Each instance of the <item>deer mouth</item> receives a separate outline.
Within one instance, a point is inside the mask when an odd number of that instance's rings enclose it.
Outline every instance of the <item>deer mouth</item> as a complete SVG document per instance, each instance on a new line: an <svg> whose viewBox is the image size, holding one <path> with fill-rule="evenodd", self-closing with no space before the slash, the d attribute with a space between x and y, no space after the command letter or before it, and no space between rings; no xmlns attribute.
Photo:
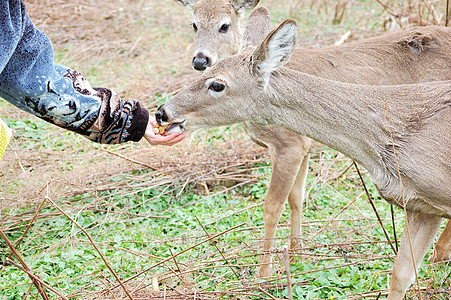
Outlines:
<svg viewBox="0 0 451 300"><path fill-rule="evenodd" d="M182 133L187 130L186 129L186 119L184 118L180 118L172 117L173 113L168 113L166 109L165 110L165 105L163 105L159 107L155 113L155 119L160 126L163 126L168 125L168 126L165 131L165 133L169 134L174 132L178 133Z"/></svg>
<svg viewBox="0 0 451 300"><path fill-rule="evenodd" d="M186 121L181 121L183 122L172 123L166 128L165 133L168 134L175 132L181 134L179 133L183 133L186 129Z"/></svg>

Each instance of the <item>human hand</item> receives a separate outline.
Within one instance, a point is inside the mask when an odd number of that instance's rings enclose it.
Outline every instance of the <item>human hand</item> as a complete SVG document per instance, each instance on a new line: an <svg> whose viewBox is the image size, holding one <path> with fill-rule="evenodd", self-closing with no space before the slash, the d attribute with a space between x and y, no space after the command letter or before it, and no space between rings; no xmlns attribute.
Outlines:
<svg viewBox="0 0 451 300"><path fill-rule="evenodd" d="M162 145L171 146L179 142L187 136L185 135L187 134L174 132L167 135L163 134L156 134L153 129L156 127L152 126L156 119L150 118L148 123L144 137L151 145Z"/></svg>

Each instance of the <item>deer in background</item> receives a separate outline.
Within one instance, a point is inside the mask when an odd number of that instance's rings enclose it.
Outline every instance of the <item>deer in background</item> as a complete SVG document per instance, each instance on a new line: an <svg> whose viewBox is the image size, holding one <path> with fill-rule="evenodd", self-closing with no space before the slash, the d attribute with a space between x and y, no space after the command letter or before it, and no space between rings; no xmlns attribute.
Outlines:
<svg viewBox="0 0 451 300"><path fill-rule="evenodd" d="M192 26L195 33L194 43L195 49L192 62L193 68L197 70L202 71L215 64L219 61L238 52L240 48L243 32L242 20L245 12L254 8L260 0L173 0L177 3L187 8L193 12L193 17Z"/></svg>
<svg viewBox="0 0 451 300"><path fill-rule="evenodd" d="M325 78L353 83L388 85L424 82L451 79L451 29L437 26L416 28L403 31L383 34L377 37L343 45L316 49L295 49L287 66L292 69ZM312 141L308 138L296 134L280 126L267 126L258 122L245 122L243 126L252 139L269 150L273 166L272 174L266 198L264 211L265 239L263 247L264 254L259 272L259 277L267 277L271 275L271 255L277 224L283 211L285 203L288 199L291 215L291 227L290 248L295 249L300 246L301 226L301 214L310 152ZM193 11L193 21L195 50L193 60L193 67L198 70L204 70L250 44L255 44L262 40L270 28L270 14L264 6L257 9L249 16L244 33L240 23L241 17L244 11L254 8L260 0L174 0ZM451 226L447 225L444 234L440 237L435 253L436 260L448 258L451 246L447 238L451 232ZM244 34L244 43L240 42Z"/></svg>
<svg viewBox="0 0 451 300"><path fill-rule="evenodd" d="M288 61L295 47L297 28L295 20L286 20L255 47L250 47L238 54L223 60L208 70L193 84L170 99L156 111L156 118L159 123L181 131L214 126L223 126L250 121L267 126L275 125L309 137L345 154L366 168L381 196L389 202L404 209L406 213L406 223L401 244L394 264L388 299L401 300L415 276L417 269L440 227L442 218L451 218L451 80L419 84L375 86L345 83L326 79L299 72L284 66Z"/></svg>

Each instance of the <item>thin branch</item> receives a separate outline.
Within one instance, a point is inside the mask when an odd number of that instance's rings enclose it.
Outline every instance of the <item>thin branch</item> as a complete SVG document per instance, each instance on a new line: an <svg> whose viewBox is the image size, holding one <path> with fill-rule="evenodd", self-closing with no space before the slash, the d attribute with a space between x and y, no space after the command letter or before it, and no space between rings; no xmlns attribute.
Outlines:
<svg viewBox="0 0 451 300"><path fill-rule="evenodd" d="M397 252L398 250L398 244L396 228L395 224L394 211L393 206L391 203L390 206L391 212L392 224L394 236L394 240L396 249Z"/></svg>
<svg viewBox="0 0 451 300"><path fill-rule="evenodd" d="M9 258L7 258L7 262L11 264L20 270L24 272L34 281L38 282L60 297L65 300L69 300L68 299L49 285L43 281L37 276L33 274L30 270L25 268L26 267L22 267L15 262L13 261ZM46 294L44 298L44 296L42 293L41 296L43 296L44 299L50 299Z"/></svg>
<svg viewBox="0 0 451 300"><path fill-rule="evenodd" d="M410 248L412 261L416 279L418 290L418 295L420 299L421 300L422 300L420 289L420 285L418 275L417 268L416 270L415 258L413 254L413 250L412 241L408 224L407 212L406 208L406 204L403 185L402 178L396 154L396 150L390 124L390 119L388 115L388 103L386 99L385 104L386 118L389 132L393 150L394 159L396 164L398 176L398 178L401 190L402 195L403 207L402 205L405 215L405 227L407 230Z"/></svg>
<svg viewBox="0 0 451 300"><path fill-rule="evenodd" d="M109 154L114 155L128 161L133 163L136 164L143 166L155 171L156 170L158 170L158 168L157 168L146 163L145 163L138 161L132 159L127 157L104 148L101 148L101 150L108 153Z"/></svg>
<svg viewBox="0 0 451 300"><path fill-rule="evenodd" d="M331 223L344 211L358 199L363 194L361 194L356 197L349 203L344 207L332 218L318 231L311 237L309 238L309 242L311 241L327 228L327 226Z"/></svg>
<svg viewBox="0 0 451 300"><path fill-rule="evenodd" d="M376 2L378 2L389 15L393 16L396 23L402 28L402 24L398 18L397 17L396 18L397 14L391 11L389 6L386 4L385 4L380 0L376 0Z"/></svg>
<svg viewBox="0 0 451 300"><path fill-rule="evenodd" d="M124 280L124 283L128 282L143 274L156 267L170 260L172 260L176 257L192 249L209 241L227 233L246 224L247 223L242 223L238 225L237 225L222 232L214 235L184 250L179 252L176 254L161 261L130 277L126 280ZM116 289L119 285L115 285L117 286L112 287L112 289Z"/></svg>
<svg viewBox="0 0 451 300"><path fill-rule="evenodd" d="M428 10L435 24L433 25L439 25L440 22L439 21L437 18L437 16L434 10L431 6L428 5L427 1L423 0L422 1Z"/></svg>
<svg viewBox="0 0 451 300"><path fill-rule="evenodd" d="M288 298L291 300L293 300L293 296L291 279L290 264L289 260L289 256L287 247L284 247L283 251L284 255L284 263L286 271L287 279Z"/></svg>
<svg viewBox="0 0 451 300"><path fill-rule="evenodd" d="M42 208L43 205L45 201L45 198L41 203L38 208L27 227L19 239L16 240L15 245L14 247L17 248L21 241L22 241L26 234L29 230L36 219L39 212ZM6 259L5 262L0 266L0 270L2 270L6 263ZM7 257L10 258L12 254L13 255L12 253Z"/></svg>
<svg viewBox="0 0 451 300"><path fill-rule="evenodd" d="M22 300L26 300L28 296L29 295L32 288L33 287L33 283L31 283L28 288L27 292L26 293L23 297ZM5 262L6 264L6 259Z"/></svg>
<svg viewBox="0 0 451 300"><path fill-rule="evenodd" d="M229 264L228 260L227 259L217 245L215 241L214 243L212 240L212 243L217 250L220 254L227 264ZM198 217L196 215L195 217L196 219L202 228L205 233L207 237L210 237L210 235L203 225L200 221ZM230 268L235 275L237 280L239 280L239 276L233 268L232 267Z"/></svg>
<svg viewBox="0 0 451 300"><path fill-rule="evenodd" d="M395 255L397 254L397 251L393 245L389 236L383 224L379 214L370 195L362 176L359 169L355 161L353 162L361 181L364 188L366 194L373 210L377 218L379 223L383 230L384 234L392 249Z"/></svg>
<svg viewBox="0 0 451 300"><path fill-rule="evenodd" d="M450 0L447 0L446 7L445 23L445 27L448 27L450 17L449 14L449 6Z"/></svg>
<svg viewBox="0 0 451 300"><path fill-rule="evenodd" d="M15 243L15 247L19 247L18 246L25 236L26 234L29 230L36 219L45 202L45 199L42 200L38 208L30 221L27 227L21 236Z"/></svg>
<svg viewBox="0 0 451 300"><path fill-rule="evenodd" d="M96 244L87 231L63 210L52 200L47 196L44 198L49 201L56 208L63 214L74 224L85 234L97 252L101 257L103 261L107 267L116 279L127 295L130 300L134 300L133 298L120 279L112 268L109 264L104 256Z"/></svg>
<svg viewBox="0 0 451 300"><path fill-rule="evenodd" d="M41 282L41 281L36 279L35 280L36 276L32 275L30 269L22 258L18 251L17 250L8 238L1 228L0 229L0 235L6 243L10 249L12 254L17 258L23 267L23 269L28 275L37 289L39 293L43 298L44 300L48 300L49 299L44 288L42 287ZM12 262L8 257L7 260Z"/></svg>

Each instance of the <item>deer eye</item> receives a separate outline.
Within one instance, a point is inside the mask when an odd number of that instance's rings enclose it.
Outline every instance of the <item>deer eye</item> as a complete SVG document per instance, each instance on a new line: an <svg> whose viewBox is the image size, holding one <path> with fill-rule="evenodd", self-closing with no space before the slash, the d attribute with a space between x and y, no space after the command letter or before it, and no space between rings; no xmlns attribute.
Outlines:
<svg viewBox="0 0 451 300"><path fill-rule="evenodd" d="M219 31L222 33L226 33L229 29L230 28L230 24L223 24L220 29Z"/></svg>
<svg viewBox="0 0 451 300"><path fill-rule="evenodd" d="M194 32L197 32L198 28L196 24L194 23L192 23L192 26L194 30Z"/></svg>
<svg viewBox="0 0 451 300"><path fill-rule="evenodd" d="M208 89L213 91L216 92L221 92L225 89L225 85L219 82L215 81L214 81L209 85Z"/></svg>

